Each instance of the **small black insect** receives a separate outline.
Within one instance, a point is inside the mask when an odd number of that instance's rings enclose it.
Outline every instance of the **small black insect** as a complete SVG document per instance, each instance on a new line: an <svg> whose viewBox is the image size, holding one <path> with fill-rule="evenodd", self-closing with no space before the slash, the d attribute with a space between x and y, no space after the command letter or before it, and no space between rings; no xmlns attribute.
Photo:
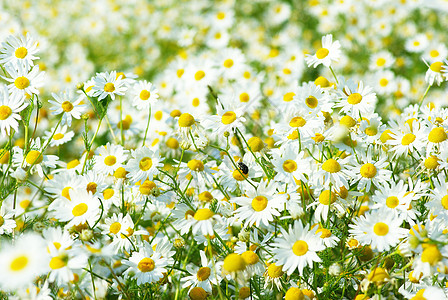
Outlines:
<svg viewBox="0 0 448 300"><path fill-rule="evenodd" d="M238 166L241 171L244 175L247 175L249 171L249 169L247 165L246 165L242 162L238 162Z"/></svg>

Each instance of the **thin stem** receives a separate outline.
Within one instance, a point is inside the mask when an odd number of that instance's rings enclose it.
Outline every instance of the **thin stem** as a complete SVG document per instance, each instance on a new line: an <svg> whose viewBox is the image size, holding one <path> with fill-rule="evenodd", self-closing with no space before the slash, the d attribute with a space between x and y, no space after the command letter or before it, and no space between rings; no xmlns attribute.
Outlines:
<svg viewBox="0 0 448 300"><path fill-rule="evenodd" d="M142 147L143 146L145 146L147 134L149 127L151 116L151 105L149 105L149 113L148 120L146 128L144 138Z"/></svg>
<svg viewBox="0 0 448 300"><path fill-rule="evenodd" d="M339 84L337 77L334 71L330 65L329 68L336 81L337 84Z"/></svg>
<svg viewBox="0 0 448 300"><path fill-rule="evenodd" d="M121 145L124 146L124 137L123 128L123 124L122 111L123 113L122 104L122 98L120 95L119 99L120 97L120 125L121 141Z"/></svg>

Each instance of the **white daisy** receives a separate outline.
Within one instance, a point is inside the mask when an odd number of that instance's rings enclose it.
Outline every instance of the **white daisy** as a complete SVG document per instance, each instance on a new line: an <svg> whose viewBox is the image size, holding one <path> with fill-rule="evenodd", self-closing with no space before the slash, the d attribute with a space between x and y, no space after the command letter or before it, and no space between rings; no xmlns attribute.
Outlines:
<svg viewBox="0 0 448 300"><path fill-rule="evenodd" d="M339 41L333 41L332 33L322 37L322 47L314 55L306 54L305 60L309 67L314 66L312 67L316 67L320 64L323 64L324 66L329 67L333 61L338 61L341 55L340 45Z"/></svg>
<svg viewBox="0 0 448 300"><path fill-rule="evenodd" d="M18 95L23 97L27 95L31 97L32 94L39 94L39 89L43 84L45 72L39 72L39 66L34 66L31 70L27 70L24 66L20 65L13 65L9 64L4 67L11 77L11 78L0 76L4 79L9 82L8 88L11 94Z"/></svg>
<svg viewBox="0 0 448 300"><path fill-rule="evenodd" d="M161 157L158 149L154 151L147 147L144 146L134 151L131 150L131 154L132 158L128 162L125 168L129 172L127 176L132 182L143 181L147 179L152 180L154 175L159 174L158 168L163 166Z"/></svg>
<svg viewBox="0 0 448 300"><path fill-rule="evenodd" d="M5 65L9 63L14 64L19 64L23 65L26 69L34 65L33 60L40 58L35 56L38 51L37 47L38 43L31 37L28 32L25 36L21 35L17 37L12 35L7 38L5 42L2 43L2 47L0 50L0 63Z"/></svg>
<svg viewBox="0 0 448 300"><path fill-rule="evenodd" d="M79 119L84 111L87 105L81 104L83 97L81 94L77 95L71 90L67 90L58 94L52 93L53 98L57 101L52 100L48 100L53 106L49 107L53 115L58 115L63 113L61 124L62 125L66 124L70 127L71 126L72 118Z"/></svg>
<svg viewBox="0 0 448 300"><path fill-rule="evenodd" d="M127 89L126 83L123 79L122 75L117 77L116 71L109 72L98 73L93 79L94 84L88 93L94 97L98 97L99 101L106 98L109 95L113 101L116 95L120 96L124 95Z"/></svg>
<svg viewBox="0 0 448 300"><path fill-rule="evenodd" d="M159 96L158 91L152 83L147 81L139 81L134 84L132 88L133 100L132 105L136 106L140 110L148 110L149 106L155 104L158 100Z"/></svg>
<svg viewBox="0 0 448 300"><path fill-rule="evenodd" d="M19 131L18 125L18 120L21 120L20 112L28 106L28 103L24 102L23 96L16 94L9 95L8 88L4 85L0 85L0 131L2 136L9 135L12 129L16 132Z"/></svg>

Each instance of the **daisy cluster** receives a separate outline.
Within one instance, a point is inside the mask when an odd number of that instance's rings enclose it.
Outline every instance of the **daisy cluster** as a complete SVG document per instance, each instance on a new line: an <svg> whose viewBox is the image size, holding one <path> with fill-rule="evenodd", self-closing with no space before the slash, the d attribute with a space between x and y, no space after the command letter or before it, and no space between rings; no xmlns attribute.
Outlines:
<svg viewBox="0 0 448 300"><path fill-rule="evenodd" d="M15 299L309 299L448 299L448 84L448 41L443 30L448 24L446 0L383 1L309 1L294 5L287 1L153 1L96 1L0 1L0 66L0 297Z"/></svg>

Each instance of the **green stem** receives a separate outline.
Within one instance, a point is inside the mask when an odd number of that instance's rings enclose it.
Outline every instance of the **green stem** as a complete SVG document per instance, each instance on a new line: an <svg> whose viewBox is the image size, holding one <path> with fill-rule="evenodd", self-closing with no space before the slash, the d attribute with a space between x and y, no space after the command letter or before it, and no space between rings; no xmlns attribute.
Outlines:
<svg viewBox="0 0 448 300"><path fill-rule="evenodd" d="M149 127L151 116L151 105L149 105L149 113L148 120L146 128L144 138L142 147L143 146L145 146L147 134Z"/></svg>

